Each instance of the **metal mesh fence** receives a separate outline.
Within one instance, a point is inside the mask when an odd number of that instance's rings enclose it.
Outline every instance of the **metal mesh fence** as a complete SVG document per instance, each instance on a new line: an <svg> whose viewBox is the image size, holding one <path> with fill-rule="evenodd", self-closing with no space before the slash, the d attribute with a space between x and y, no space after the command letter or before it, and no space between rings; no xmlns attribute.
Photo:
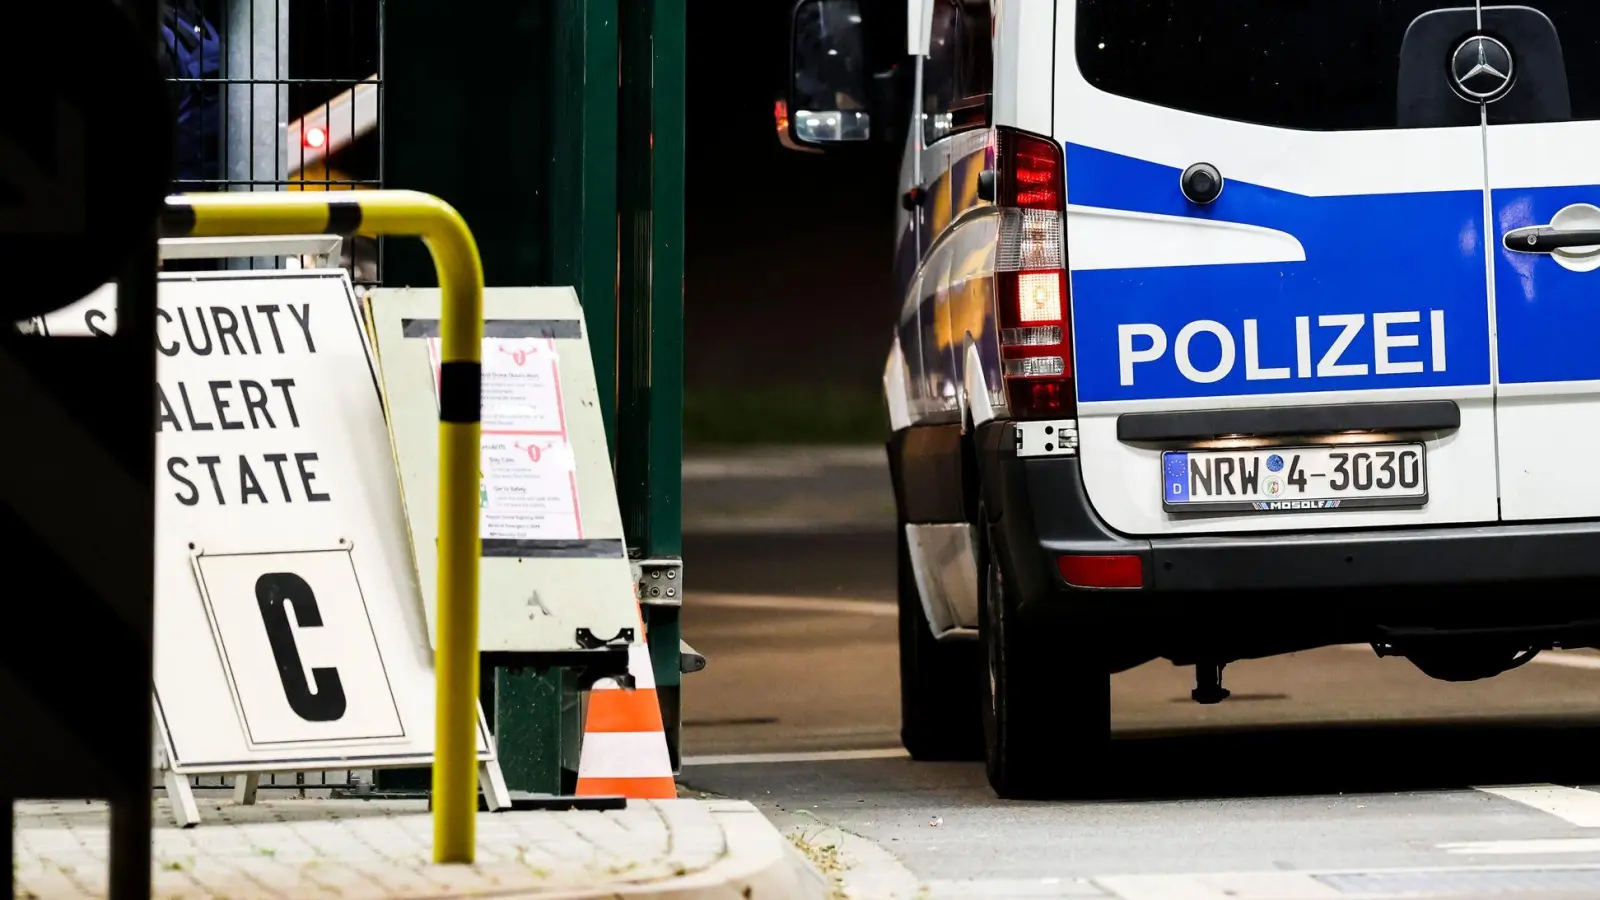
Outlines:
<svg viewBox="0 0 1600 900"><path fill-rule="evenodd" d="M261 190L365 190L383 186L382 95L384 0L167 0L163 21L166 75L176 111L176 191ZM377 242L359 237L346 242L343 263L359 286L379 282ZM222 265L244 268L275 268L276 261L266 258L213 263L194 261L168 265L169 269Z"/></svg>

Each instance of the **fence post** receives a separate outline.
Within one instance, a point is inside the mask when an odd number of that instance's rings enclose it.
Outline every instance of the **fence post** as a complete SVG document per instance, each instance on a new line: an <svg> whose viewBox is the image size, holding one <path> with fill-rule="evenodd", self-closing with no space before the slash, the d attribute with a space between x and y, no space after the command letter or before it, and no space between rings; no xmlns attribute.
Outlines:
<svg viewBox="0 0 1600 900"><path fill-rule="evenodd" d="M619 0L621 91L618 140L620 264L619 290L618 409L616 448L619 499L631 553L650 559L681 559L681 479L683 395L683 294L686 49L686 0ZM649 645L673 766L680 762L681 678L679 658L680 608L674 604L645 606Z"/></svg>

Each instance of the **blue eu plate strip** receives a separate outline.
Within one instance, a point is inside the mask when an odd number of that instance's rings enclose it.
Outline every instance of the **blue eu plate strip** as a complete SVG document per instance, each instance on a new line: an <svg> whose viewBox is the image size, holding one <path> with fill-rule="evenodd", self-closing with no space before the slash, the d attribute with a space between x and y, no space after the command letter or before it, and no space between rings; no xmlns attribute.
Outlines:
<svg viewBox="0 0 1600 900"><path fill-rule="evenodd" d="M1165 491L1165 499L1167 503L1181 503L1190 501L1189 486L1189 454L1181 452L1166 452L1163 456L1166 486Z"/></svg>

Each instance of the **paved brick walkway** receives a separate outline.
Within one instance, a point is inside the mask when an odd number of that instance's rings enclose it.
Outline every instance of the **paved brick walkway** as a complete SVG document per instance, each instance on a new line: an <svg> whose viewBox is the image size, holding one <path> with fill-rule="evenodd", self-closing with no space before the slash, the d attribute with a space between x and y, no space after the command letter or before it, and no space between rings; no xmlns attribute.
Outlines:
<svg viewBox="0 0 1600 900"><path fill-rule="evenodd" d="M823 896L823 884L754 808L743 802L678 800L630 803L625 811L513 812L479 815L477 863L471 867L431 865L431 819L421 801L303 800L264 799L250 807L201 799L202 823L190 830L172 827L164 799L156 810L153 896L164 898L383 898L624 896L648 888L653 896ZM24 802L16 804L16 896L46 899L106 896L107 810L102 803Z"/></svg>

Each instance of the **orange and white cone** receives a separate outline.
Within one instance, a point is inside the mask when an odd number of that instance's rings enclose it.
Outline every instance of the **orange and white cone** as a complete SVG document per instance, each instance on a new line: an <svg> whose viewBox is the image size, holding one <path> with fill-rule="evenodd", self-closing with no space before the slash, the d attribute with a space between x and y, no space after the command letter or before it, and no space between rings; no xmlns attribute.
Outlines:
<svg viewBox="0 0 1600 900"><path fill-rule="evenodd" d="M629 673L635 680L634 690L622 689L613 678L598 681L590 691L576 789L578 796L621 795L630 799L675 799L677 795L647 642L643 638L629 646Z"/></svg>

